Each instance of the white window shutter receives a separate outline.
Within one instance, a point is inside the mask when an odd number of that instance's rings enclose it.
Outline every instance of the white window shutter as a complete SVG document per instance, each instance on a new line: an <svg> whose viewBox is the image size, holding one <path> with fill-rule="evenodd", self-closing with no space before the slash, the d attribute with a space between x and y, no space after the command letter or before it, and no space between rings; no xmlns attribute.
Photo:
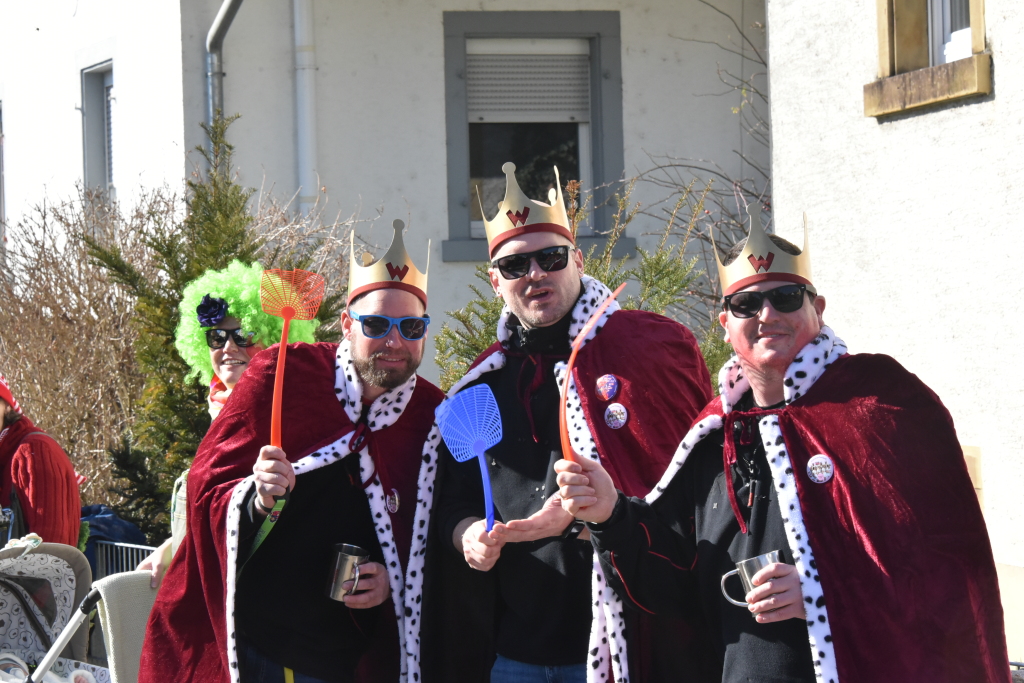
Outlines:
<svg viewBox="0 0 1024 683"><path fill-rule="evenodd" d="M466 54L466 73L468 116L469 123L584 122L590 121L590 60L587 54Z"/></svg>

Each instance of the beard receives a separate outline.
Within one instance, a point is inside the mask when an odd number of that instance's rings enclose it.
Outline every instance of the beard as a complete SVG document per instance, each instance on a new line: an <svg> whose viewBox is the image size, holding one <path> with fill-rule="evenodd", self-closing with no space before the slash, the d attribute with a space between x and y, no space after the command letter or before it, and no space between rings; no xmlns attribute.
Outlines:
<svg viewBox="0 0 1024 683"><path fill-rule="evenodd" d="M406 350L402 352L377 352L365 358L358 358L353 355L353 363L357 372L364 383L387 390L396 388L406 382L418 369L419 361L414 359ZM403 367L386 368L378 367L376 360L385 356L401 356L405 362Z"/></svg>

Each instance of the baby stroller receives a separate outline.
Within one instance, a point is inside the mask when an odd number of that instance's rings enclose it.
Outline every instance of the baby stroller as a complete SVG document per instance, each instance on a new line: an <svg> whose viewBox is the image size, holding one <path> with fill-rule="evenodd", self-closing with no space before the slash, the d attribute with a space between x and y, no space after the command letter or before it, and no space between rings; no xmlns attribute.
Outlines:
<svg viewBox="0 0 1024 683"><path fill-rule="evenodd" d="M16 547L0 550L0 681L30 681L34 683L117 683L109 669L87 663L89 628L83 625L104 596L104 582L118 581L145 572L111 576L92 585L92 574L86 557L74 547L60 544L43 543L35 548ZM143 599L152 604L153 596L142 592ZM105 611L102 604L99 612L102 620ZM141 649L141 633L137 645ZM148 577L144 585L148 590Z"/></svg>

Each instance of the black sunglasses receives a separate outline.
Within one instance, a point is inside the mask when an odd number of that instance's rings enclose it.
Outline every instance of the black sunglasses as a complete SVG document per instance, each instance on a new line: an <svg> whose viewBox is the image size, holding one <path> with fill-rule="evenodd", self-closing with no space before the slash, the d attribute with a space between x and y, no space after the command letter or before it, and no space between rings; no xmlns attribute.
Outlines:
<svg viewBox="0 0 1024 683"><path fill-rule="evenodd" d="M409 341L417 341L425 335L430 320L429 316L392 318L387 316L367 314L359 314L350 310L349 315L361 324L363 334L367 337L375 339L384 337L389 334L393 326L397 326L402 337Z"/></svg>
<svg viewBox="0 0 1024 683"><path fill-rule="evenodd" d="M226 345L229 338L239 347L243 348L252 346L256 343L253 339L255 332L243 333L240 328L232 329L214 329L205 330L206 341L210 349L218 349L222 348Z"/></svg>
<svg viewBox="0 0 1024 683"><path fill-rule="evenodd" d="M807 288L804 284L791 284L765 291L744 291L723 297L724 301L724 308L730 312L737 318L745 319L755 317L762 309L765 299L769 301L775 310L782 313L790 313L799 310L803 304L803 296ZM814 296L813 291L809 295Z"/></svg>
<svg viewBox="0 0 1024 683"><path fill-rule="evenodd" d="M546 248L531 252L508 255L492 261L492 267L496 267L505 279L514 280L523 277L529 273L531 261L535 259L539 268L546 272L554 272L566 268L571 247L565 245Z"/></svg>

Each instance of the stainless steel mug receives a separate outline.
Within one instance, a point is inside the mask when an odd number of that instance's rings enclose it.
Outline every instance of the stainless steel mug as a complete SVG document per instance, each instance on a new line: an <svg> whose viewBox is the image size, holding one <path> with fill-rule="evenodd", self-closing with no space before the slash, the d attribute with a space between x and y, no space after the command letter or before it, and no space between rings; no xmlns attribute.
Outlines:
<svg viewBox="0 0 1024 683"><path fill-rule="evenodd" d="M780 562L778 550L744 560L735 564L737 569L728 572L721 577L721 591L726 600L737 606L745 607L749 605L744 601L737 601L729 596L725 584L728 577L738 573L744 589L744 596L756 587L751 582L754 575L759 571L770 564Z"/></svg>
<svg viewBox="0 0 1024 683"><path fill-rule="evenodd" d="M332 569L331 577L327 589L327 595L337 601L343 601L343 597L356 592L360 578L359 566L369 561L369 553L364 549L358 546L338 543L333 546ZM343 584L350 580L354 581L350 591L344 591Z"/></svg>

